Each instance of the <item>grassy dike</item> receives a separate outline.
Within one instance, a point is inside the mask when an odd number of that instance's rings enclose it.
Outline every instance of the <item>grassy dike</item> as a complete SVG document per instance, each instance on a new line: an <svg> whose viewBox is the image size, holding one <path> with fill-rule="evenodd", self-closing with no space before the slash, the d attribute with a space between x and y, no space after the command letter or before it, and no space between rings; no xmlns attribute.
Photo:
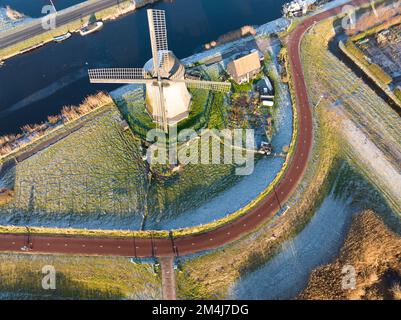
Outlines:
<svg viewBox="0 0 401 320"><path fill-rule="evenodd" d="M56 29L47 31L41 34L2 49L0 49L0 60L5 60L17 55L38 47L45 45L47 43L52 42L54 37L70 32L76 32L89 20L90 16L86 16L79 19L58 27ZM135 10L135 8L130 0L122 0L119 5L115 5L97 12L95 15L97 19L105 21L114 19L122 15ZM24 25L17 28L23 29Z"/></svg>
<svg viewBox="0 0 401 320"><path fill-rule="evenodd" d="M173 236L178 237L207 232L216 229L225 224L229 223L247 213L255 207L272 191L274 187L281 179L286 170L295 149L297 134L298 136L297 113L295 104L293 104L294 125L292 138L285 162L273 181L269 186L247 205L232 214L220 219L203 225L187 228L173 230ZM142 231L108 230L67 229L57 228L48 228L32 227L30 230L32 234L36 234L77 236L100 237L129 237L148 238L152 237L161 238L165 238L169 237L169 231ZM46 135L41 137L38 141L35 140L31 143L22 147L21 150L17 150L3 159L0 159L5 161L17 156L22 152L28 150L44 140L49 139L60 130L61 131L68 130L75 122L90 121L94 120L102 112L106 109L106 105L102 108L96 109L89 114L72 122L58 128ZM26 233L25 227L5 226L0 226L0 233ZM107 110L116 108L108 105ZM217 101L213 101L212 105Z"/></svg>

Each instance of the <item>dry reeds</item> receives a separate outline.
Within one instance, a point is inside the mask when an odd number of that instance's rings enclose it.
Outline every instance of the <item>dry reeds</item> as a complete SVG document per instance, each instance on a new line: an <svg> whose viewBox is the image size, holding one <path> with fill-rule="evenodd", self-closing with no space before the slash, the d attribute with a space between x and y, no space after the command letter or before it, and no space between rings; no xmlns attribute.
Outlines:
<svg viewBox="0 0 401 320"><path fill-rule="evenodd" d="M99 107L112 103L112 99L106 92L98 92L96 94L86 97L82 103L78 106L66 106L62 108L61 114L48 116L47 121L40 124L28 124L21 127L22 133L16 135L12 134L0 136L0 157L8 154L14 150L23 146L35 138L40 137L53 130L59 126L68 123L81 117L89 113Z"/></svg>

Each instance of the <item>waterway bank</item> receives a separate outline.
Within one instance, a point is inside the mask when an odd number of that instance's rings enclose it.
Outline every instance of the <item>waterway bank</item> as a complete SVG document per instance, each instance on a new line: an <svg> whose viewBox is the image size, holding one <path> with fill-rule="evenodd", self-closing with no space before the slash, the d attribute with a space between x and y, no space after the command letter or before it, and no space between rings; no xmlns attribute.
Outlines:
<svg viewBox="0 0 401 320"><path fill-rule="evenodd" d="M106 67L140 67L151 57L146 10L137 10L136 12L106 23L102 31L86 37L73 36L61 44L51 43L27 54L11 58L0 70L0 135L18 132L20 127L28 123L39 123L46 119L49 114L58 114L64 105L77 105L87 96L100 90L111 91L119 87L115 85L90 85L87 75L87 68ZM285 1L267 0L269 1L252 0L245 2L239 0L227 1L176 0L172 3L160 2L150 6L154 8L166 10L169 46L179 58L192 55L202 43L207 43L223 34L247 24L258 25L277 19L281 16L281 6ZM220 12L225 12L223 19Z"/></svg>

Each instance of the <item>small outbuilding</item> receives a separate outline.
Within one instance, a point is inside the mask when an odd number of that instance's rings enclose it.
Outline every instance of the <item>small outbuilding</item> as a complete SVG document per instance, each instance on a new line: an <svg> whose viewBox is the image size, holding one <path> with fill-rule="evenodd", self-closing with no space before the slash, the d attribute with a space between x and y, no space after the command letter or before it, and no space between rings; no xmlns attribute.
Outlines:
<svg viewBox="0 0 401 320"><path fill-rule="evenodd" d="M258 51L255 51L251 53L234 60L228 63L227 67L227 71L232 78L233 78L236 83L240 84L248 82L256 75L261 71L261 65Z"/></svg>

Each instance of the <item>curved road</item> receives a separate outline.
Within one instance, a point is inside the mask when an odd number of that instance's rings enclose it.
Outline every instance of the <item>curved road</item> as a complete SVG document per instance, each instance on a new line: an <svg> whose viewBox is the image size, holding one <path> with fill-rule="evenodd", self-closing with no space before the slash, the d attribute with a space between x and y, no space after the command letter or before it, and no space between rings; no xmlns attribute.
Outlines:
<svg viewBox="0 0 401 320"><path fill-rule="evenodd" d="M279 208L279 202L284 203L291 195L306 169L313 142L313 134L312 115L303 74L300 53L300 43L304 34L314 23L325 19L341 12L342 6L321 13L304 20L289 36L288 48L289 60L294 80L294 86L298 115L298 132L297 143L293 157L285 174L276 189L277 196L273 193L268 194L253 210L229 224L206 233L199 234L172 239L160 239L154 238L148 239L126 238L103 238L67 236L26 235L6 234L0 235L0 251L21 251L21 247L28 247L30 253L53 253L83 255L123 256L133 256L140 257L184 255L221 247L249 233L276 214ZM357 0L346 3L358 6L369 2L369 0Z"/></svg>

